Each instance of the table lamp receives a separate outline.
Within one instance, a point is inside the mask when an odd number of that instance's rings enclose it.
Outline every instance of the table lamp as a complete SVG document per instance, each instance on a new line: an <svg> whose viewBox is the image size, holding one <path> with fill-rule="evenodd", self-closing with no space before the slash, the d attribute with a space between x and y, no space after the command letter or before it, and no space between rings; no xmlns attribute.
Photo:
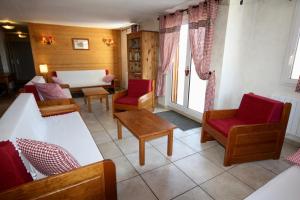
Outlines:
<svg viewBox="0 0 300 200"><path fill-rule="evenodd" d="M48 68L47 64L40 64L39 66L40 72L44 77L46 79L47 78Z"/></svg>

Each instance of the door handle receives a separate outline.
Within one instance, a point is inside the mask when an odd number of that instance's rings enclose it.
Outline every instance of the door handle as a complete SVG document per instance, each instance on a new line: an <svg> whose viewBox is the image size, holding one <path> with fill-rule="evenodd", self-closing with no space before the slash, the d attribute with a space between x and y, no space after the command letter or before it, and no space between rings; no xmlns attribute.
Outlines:
<svg viewBox="0 0 300 200"><path fill-rule="evenodd" d="M190 72L190 69L185 69L185 76L189 76Z"/></svg>

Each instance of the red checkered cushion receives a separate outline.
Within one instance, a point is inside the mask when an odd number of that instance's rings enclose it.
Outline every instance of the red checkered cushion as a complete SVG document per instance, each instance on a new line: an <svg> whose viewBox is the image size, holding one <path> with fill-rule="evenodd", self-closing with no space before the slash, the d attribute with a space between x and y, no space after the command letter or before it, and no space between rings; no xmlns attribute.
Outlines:
<svg viewBox="0 0 300 200"><path fill-rule="evenodd" d="M286 156L286 160L287 160L292 163L300 166L300 148L297 152L287 157Z"/></svg>
<svg viewBox="0 0 300 200"><path fill-rule="evenodd" d="M69 171L76 168L80 167L76 159L71 156L65 149L57 145L47 143L43 142L26 139L21 139L17 138L17 144L22 153L33 166L41 173L47 176L52 175L58 174Z"/></svg>

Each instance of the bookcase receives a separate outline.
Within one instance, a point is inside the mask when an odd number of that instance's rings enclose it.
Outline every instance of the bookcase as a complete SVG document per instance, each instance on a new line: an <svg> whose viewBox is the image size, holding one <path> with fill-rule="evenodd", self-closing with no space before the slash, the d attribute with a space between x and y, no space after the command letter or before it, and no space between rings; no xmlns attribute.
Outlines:
<svg viewBox="0 0 300 200"><path fill-rule="evenodd" d="M156 79L157 72L158 56L158 32L148 31L138 31L140 32L131 33L127 35L127 44L128 66L128 79Z"/></svg>

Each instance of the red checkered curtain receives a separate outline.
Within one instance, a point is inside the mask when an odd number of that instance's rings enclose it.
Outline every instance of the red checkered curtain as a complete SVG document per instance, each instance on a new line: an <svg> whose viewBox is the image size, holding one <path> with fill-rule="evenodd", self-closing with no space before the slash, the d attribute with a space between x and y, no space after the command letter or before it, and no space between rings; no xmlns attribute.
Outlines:
<svg viewBox="0 0 300 200"><path fill-rule="evenodd" d="M191 48L192 56L198 76L203 80L208 80L206 91L205 100L205 105L204 109L205 111L213 109L214 104L215 90L215 72L210 70L211 59L211 55L213 40L214 29L214 25L217 14L218 1L213 0L208 0L205 2L201 2L198 7L190 7L188 11L189 21L189 33Z"/></svg>
<svg viewBox="0 0 300 200"><path fill-rule="evenodd" d="M160 42L160 64L158 68L157 82L156 87L156 92L157 96L163 96L165 91L165 76L169 70L173 67L174 62L174 58L176 54L176 51L179 45L180 30L182 22L182 19L183 13L178 11L174 15L160 16L159 20L160 28L159 38Z"/></svg>
<svg viewBox="0 0 300 200"><path fill-rule="evenodd" d="M299 78L296 88L296 90L295 91L300 93L300 75Z"/></svg>

